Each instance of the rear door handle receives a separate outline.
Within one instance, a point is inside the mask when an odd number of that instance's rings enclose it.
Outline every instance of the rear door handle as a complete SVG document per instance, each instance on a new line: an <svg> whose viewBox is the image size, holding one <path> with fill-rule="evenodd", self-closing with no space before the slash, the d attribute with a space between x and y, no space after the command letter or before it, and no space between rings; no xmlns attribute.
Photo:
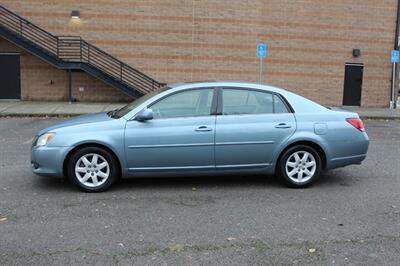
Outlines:
<svg viewBox="0 0 400 266"><path fill-rule="evenodd" d="M279 128L283 129L287 128L291 128L291 125L284 123L280 123L276 125L275 124L275 128Z"/></svg>
<svg viewBox="0 0 400 266"><path fill-rule="evenodd" d="M199 126L199 127L194 130L198 132L212 131L212 128L205 126Z"/></svg>

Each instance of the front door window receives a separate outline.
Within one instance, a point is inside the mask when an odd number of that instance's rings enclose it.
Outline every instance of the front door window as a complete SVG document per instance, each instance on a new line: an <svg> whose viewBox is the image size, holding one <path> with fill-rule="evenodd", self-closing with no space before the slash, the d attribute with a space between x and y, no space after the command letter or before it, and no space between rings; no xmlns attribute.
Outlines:
<svg viewBox="0 0 400 266"><path fill-rule="evenodd" d="M195 89L174 94L157 102L150 107L153 111L155 119L164 118L193 117L200 116L205 116L210 115L214 89Z"/></svg>

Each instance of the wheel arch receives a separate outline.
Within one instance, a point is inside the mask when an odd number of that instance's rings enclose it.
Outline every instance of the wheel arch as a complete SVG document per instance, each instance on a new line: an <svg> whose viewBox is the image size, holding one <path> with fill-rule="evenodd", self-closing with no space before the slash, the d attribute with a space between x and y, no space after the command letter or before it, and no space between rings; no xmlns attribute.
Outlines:
<svg viewBox="0 0 400 266"><path fill-rule="evenodd" d="M83 143L76 146L68 152L64 159L62 171L63 171L63 175L66 176L67 172L67 166L68 162L73 154L80 149L87 147L95 147L103 149L110 153L113 156L117 163L118 167L119 174L122 174L122 164L120 159L114 151L110 148L103 144L90 142L92 143Z"/></svg>
<svg viewBox="0 0 400 266"><path fill-rule="evenodd" d="M289 144L282 149L279 154L276 161L275 162L275 173L277 170L278 165L279 167L279 162L284 153L289 149L295 146L302 145L306 145L311 147L316 150L316 151L320 157L322 162L322 169L326 169L327 167L327 157L326 153L320 144L310 140L298 140Z"/></svg>

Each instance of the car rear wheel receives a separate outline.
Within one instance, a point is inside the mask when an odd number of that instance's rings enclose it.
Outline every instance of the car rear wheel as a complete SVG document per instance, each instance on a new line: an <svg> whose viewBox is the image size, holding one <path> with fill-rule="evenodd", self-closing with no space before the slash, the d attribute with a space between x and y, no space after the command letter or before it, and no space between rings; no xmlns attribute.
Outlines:
<svg viewBox="0 0 400 266"><path fill-rule="evenodd" d="M309 146L305 145L299 145L289 148L281 157L279 164L279 173L282 180L287 186L295 188L302 188L307 186L314 182L319 176L321 171L321 159L317 151L313 148Z"/></svg>
<svg viewBox="0 0 400 266"><path fill-rule="evenodd" d="M71 157L68 163L68 176L72 182L78 186L83 190L89 192L98 192L106 190L114 183L118 176L118 170L117 163L113 156L107 151L98 147L85 147L75 152Z"/></svg>

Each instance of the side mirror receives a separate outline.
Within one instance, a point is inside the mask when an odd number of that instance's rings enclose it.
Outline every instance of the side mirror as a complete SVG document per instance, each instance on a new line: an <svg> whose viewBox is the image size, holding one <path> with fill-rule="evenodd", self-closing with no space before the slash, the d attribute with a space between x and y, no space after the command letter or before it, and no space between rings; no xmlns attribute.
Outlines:
<svg viewBox="0 0 400 266"><path fill-rule="evenodd" d="M153 113L152 109L148 108L150 109L144 109L138 113L135 117L135 121L136 120L140 122L142 122L153 119Z"/></svg>

